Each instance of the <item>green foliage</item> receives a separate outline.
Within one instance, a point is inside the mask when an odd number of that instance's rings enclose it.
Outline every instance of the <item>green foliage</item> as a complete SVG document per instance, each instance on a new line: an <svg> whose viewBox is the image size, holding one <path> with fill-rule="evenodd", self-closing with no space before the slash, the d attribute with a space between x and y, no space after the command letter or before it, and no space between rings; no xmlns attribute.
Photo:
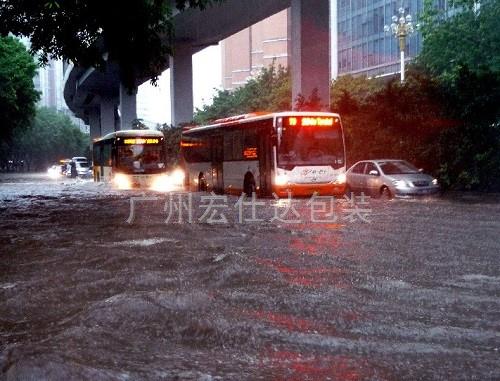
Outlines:
<svg viewBox="0 0 500 381"><path fill-rule="evenodd" d="M500 30L497 25L500 18L500 2L496 0L485 0L478 2L471 0L456 0L451 2L448 13L431 8L427 5L422 32L424 36L424 46L418 60L421 65L439 80L444 93L442 105L445 113L452 122L453 127L442 132L439 139L437 160L440 164L439 173L443 184L450 187L472 189L500 189L500 136L499 131L500 115Z"/></svg>
<svg viewBox="0 0 500 381"><path fill-rule="evenodd" d="M132 120L131 125L132 123L132 129L135 130L147 130L148 128L144 123L143 119L139 118L135 118L137 119Z"/></svg>
<svg viewBox="0 0 500 381"><path fill-rule="evenodd" d="M332 103L335 111L340 112L343 122L346 138L348 162L352 164L360 159L381 158L400 158L408 160L429 170L437 170L436 165L428 154L429 149L445 124L440 103L441 95L437 83L427 76L413 69L408 73L406 82L402 84L394 79L384 83L360 77L356 78L347 77L334 82L332 91L333 95Z"/></svg>
<svg viewBox="0 0 500 381"><path fill-rule="evenodd" d="M311 94L306 98L303 94L299 94L295 100L294 110L299 111L317 111L323 109L323 105L321 99L318 94L318 89L314 88Z"/></svg>
<svg viewBox="0 0 500 381"><path fill-rule="evenodd" d="M440 174L445 184L451 187L462 187L468 189L479 189L484 190L493 189L500 190L500 107L500 73L493 73L489 71L478 73L463 68L457 72L456 78L450 85L446 86L445 106L447 114L456 121L454 128L442 133L438 159L442 164L440 168Z"/></svg>
<svg viewBox="0 0 500 381"><path fill-rule="evenodd" d="M39 97L34 87L33 78L35 76L37 67L32 57L30 56L25 47L20 41L12 37L0 37L0 141L8 142L14 130L24 128L28 126L35 112L35 105Z"/></svg>
<svg viewBox="0 0 500 381"><path fill-rule="evenodd" d="M346 75L338 78L332 82L331 91L331 108L334 112L338 112L344 114L353 112L362 105L366 104L368 98L383 86L383 82L376 80L368 79L364 76L356 76Z"/></svg>
<svg viewBox="0 0 500 381"><path fill-rule="evenodd" d="M121 2L93 0L80 1L76 0L63 1L59 0L40 1L24 0L2 0L0 4L0 34L5 36L9 33L30 38L32 51L40 54L41 62L47 62L49 57L69 59L76 64L86 67L91 66L101 68L105 66L104 52L108 53L110 61L118 63L120 68L122 81L131 88L136 84L136 79L153 75L155 80L165 66L169 56L173 51L173 25L172 20L174 11L183 10L188 7L201 9L223 0L177 0L173 3L169 0L148 0Z"/></svg>
<svg viewBox="0 0 500 381"><path fill-rule="evenodd" d="M75 125L67 115L58 112L53 109L45 108L39 108L37 112L32 124L29 128L22 130L16 130L8 151L8 159L17 161L24 160L26 169L34 171L46 170L51 165L57 163L60 159L69 158L76 156L83 156L87 153L90 142L89 136L81 132L79 128Z"/></svg>
<svg viewBox="0 0 500 381"><path fill-rule="evenodd" d="M467 0L452 2L450 11L446 14L428 6L425 15L422 31L424 38L424 43L422 51L418 59L432 74L451 83L456 78L461 68L466 67L478 73L485 71L500 73L500 29L497 24L500 19L500 2L496 0L484 0L480 2L480 8L474 7L475 2Z"/></svg>
<svg viewBox="0 0 500 381"><path fill-rule="evenodd" d="M238 88L233 91L223 90L219 90L213 100L213 104L204 106L201 110L197 109L195 113L194 119L197 124L205 124L216 119L257 111L279 111L290 110L291 106L291 94L290 73L280 65L277 69L274 65L263 69L257 77L248 81L245 85Z"/></svg>
<svg viewBox="0 0 500 381"><path fill-rule="evenodd" d="M167 166L169 168L175 167L178 163L178 159L180 156L180 145L182 133L182 127L176 127L166 124L161 125L156 128L163 133L165 137L166 146Z"/></svg>

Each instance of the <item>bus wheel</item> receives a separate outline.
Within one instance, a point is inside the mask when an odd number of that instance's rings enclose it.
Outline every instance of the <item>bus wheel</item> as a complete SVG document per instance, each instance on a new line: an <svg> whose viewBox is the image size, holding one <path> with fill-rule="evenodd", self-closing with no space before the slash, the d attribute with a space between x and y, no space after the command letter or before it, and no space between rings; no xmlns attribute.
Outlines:
<svg viewBox="0 0 500 381"><path fill-rule="evenodd" d="M253 175L251 172L247 172L244 177L243 192L249 197L251 197L253 192L254 193L256 189L255 180Z"/></svg>
<svg viewBox="0 0 500 381"><path fill-rule="evenodd" d="M203 173L201 171L198 177L198 191L205 191L207 190L207 186L205 178Z"/></svg>

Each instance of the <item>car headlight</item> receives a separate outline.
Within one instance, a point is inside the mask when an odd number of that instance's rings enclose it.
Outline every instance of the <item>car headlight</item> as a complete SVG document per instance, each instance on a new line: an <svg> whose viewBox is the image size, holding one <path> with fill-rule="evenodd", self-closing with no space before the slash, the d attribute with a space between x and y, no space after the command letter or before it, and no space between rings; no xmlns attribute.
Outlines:
<svg viewBox="0 0 500 381"><path fill-rule="evenodd" d="M408 183L404 180L393 180L392 182L396 188L405 188L409 187Z"/></svg>
<svg viewBox="0 0 500 381"><path fill-rule="evenodd" d="M131 182L128 176L120 173L114 175L113 181L114 185L119 189L130 189L131 187Z"/></svg>
<svg viewBox="0 0 500 381"><path fill-rule="evenodd" d="M438 185L438 181L435 177L432 181L432 184L436 186Z"/></svg>

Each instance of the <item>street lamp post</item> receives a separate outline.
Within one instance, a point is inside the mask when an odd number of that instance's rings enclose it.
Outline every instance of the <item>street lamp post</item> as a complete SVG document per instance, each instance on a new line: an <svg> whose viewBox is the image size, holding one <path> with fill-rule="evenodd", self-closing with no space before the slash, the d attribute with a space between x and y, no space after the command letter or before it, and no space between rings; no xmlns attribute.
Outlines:
<svg viewBox="0 0 500 381"><path fill-rule="evenodd" d="M391 25L385 25L383 29L387 32L391 32L399 41L400 54L401 64L401 82L404 82L405 76L405 67L404 58L406 42L406 37L414 32L414 27L412 23L412 18L410 14L404 15L405 12L402 6L399 10L399 17L396 15L393 16Z"/></svg>

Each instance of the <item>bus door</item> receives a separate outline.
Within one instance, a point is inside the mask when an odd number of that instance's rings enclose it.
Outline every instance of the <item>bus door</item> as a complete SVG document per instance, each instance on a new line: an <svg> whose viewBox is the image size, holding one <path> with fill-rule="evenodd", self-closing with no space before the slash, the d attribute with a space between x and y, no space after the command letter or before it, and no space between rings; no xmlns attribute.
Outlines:
<svg viewBox="0 0 500 381"><path fill-rule="evenodd" d="M223 172L223 146L223 136L212 136L211 140L212 154L212 184L213 190L217 193L224 193Z"/></svg>
<svg viewBox="0 0 500 381"><path fill-rule="evenodd" d="M272 185L271 178L273 157L271 139L269 135L268 130L263 129L259 135L259 145L258 150L260 182L260 187L259 196L271 196L272 190Z"/></svg>

